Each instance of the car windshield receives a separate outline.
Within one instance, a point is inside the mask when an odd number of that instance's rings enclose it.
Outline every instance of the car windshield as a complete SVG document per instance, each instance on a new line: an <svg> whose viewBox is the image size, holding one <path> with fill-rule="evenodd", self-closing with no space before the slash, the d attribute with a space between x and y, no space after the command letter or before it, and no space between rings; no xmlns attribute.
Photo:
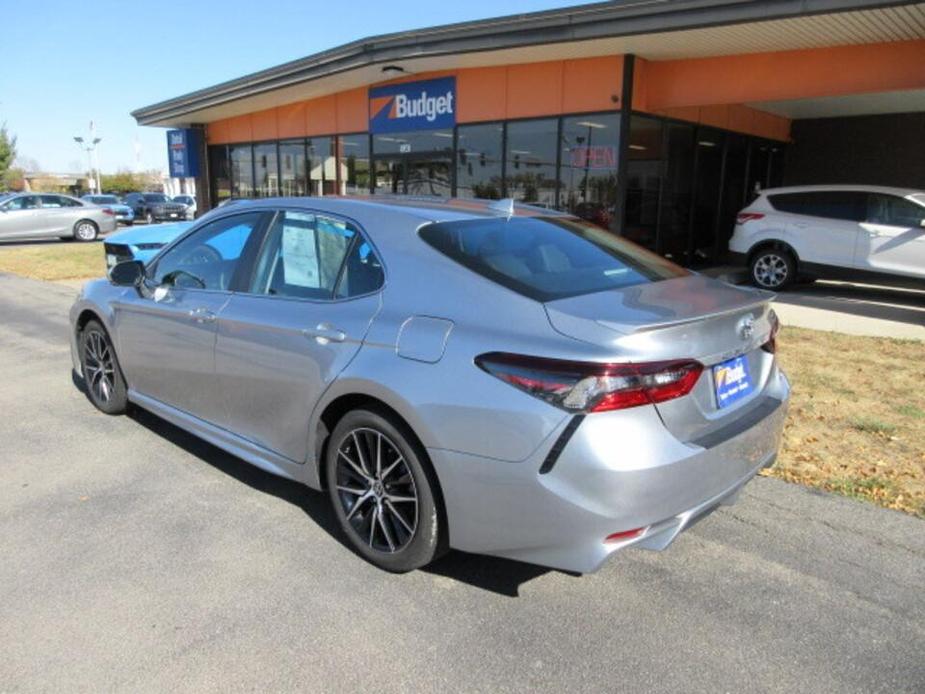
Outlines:
<svg viewBox="0 0 925 694"><path fill-rule="evenodd" d="M145 202L154 203L160 203L169 202L167 196L163 194L146 194L142 197L144 197Z"/></svg>
<svg viewBox="0 0 925 694"><path fill-rule="evenodd" d="M654 282L687 275L687 271L665 259L597 226L572 218L540 217L515 217L434 223L424 226L419 232L422 239L437 250L476 273L528 297L544 302L607 290Z"/></svg>

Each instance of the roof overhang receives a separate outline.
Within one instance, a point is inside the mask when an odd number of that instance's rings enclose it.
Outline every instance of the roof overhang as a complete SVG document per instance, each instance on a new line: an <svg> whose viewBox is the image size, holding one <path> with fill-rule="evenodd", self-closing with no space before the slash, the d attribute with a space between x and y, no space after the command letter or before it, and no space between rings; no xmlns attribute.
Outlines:
<svg viewBox="0 0 925 694"><path fill-rule="evenodd" d="M608 2L383 35L360 40L131 112L140 125L179 126L203 123L377 83L395 76L383 73L382 67L395 64L410 73L631 53L652 61L925 38L925 26L917 21L925 5L911 5L917 14L910 19L910 4L891 0L771 0L760 2L737 0L656 0L636 2Z"/></svg>

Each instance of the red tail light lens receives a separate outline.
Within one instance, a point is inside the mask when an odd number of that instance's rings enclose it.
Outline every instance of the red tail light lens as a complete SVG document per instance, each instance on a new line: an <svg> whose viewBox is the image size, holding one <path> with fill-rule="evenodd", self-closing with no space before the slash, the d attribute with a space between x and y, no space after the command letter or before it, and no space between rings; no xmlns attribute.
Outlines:
<svg viewBox="0 0 925 694"><path fill-rule="evenodd" d="M109 215L115 215L114 211L111 208L105 207L101 209L103 213Z"/></svg>
<svg viewBox="0 0 925 694"><path fill-rule="evenodd" d="M737 214L736 220L737 224L743 224L749 221L759 220L764 218L765 214L761 213L747 212Z"/></svg>
<svg viewBox="0 0 925 694"><path fill-rule="evenodd" d="M776 312L772 309L769 313L769 320L771 324L771 331L768 340L762 345L762 349L767 352L772 354L776 353L776 339L780 330L781 324Z"/></svg>
<svg viewBox="0 0 925 694"><path fill-rule="evenodd" d="M693 360L664 361L641 363L601 363L569 361L505 353L488 353L475 358L476 364L485 371L519 389L567 411L588 413L615 410L662 402L683 396L691 391L703 370L702 364Z"/></svg>

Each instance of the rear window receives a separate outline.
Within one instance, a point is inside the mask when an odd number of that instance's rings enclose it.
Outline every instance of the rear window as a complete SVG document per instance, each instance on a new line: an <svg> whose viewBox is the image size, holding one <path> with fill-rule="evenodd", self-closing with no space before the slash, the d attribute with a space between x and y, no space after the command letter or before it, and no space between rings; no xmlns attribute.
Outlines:
<svg viewBox="0 0 925 694"><path fill-rule="evenodd" d="M435 249L476 273L521 294L542 302L680 277L690 273L667 260L607 231L575 219L545 217L481 219L429 224L420 230L420 237Z"/></svg>
<svg viewBox="0 0 925 694"><path fill-rule="evenodd" d="M865 218L866 210L867 194L863 192L849 191L819 191L811 192L776 194L768 196L769 201L775 210L796 214L825 218L860 222Z"/></svg>

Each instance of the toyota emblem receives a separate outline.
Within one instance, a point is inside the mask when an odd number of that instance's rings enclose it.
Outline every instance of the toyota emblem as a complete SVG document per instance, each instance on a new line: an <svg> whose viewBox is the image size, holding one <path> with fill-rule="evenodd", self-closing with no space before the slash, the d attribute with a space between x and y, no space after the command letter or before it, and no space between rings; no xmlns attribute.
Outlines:
<svg viewBox="0 0 925 694"><path fill-rule="evenodd" d="M754 319L752 315L747 315L740 320L737 326L737 332L742 340L748 340L752 335L754 331Z"/></svg>

